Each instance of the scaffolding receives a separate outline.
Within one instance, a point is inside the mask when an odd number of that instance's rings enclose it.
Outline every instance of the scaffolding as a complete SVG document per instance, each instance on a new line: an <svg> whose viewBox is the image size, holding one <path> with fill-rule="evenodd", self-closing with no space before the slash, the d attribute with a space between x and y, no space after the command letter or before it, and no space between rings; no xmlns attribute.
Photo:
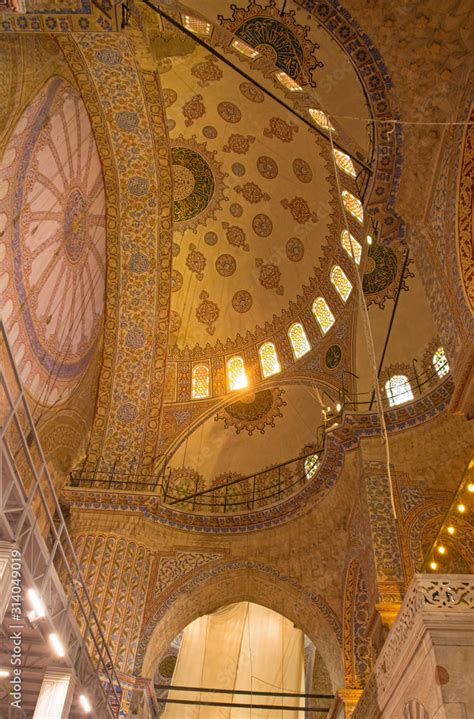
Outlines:
<svg viewBox="0 0 474 719"><path fill-rule="evenodd" d="M65 653L60 663L74 671L79 687L86 691L92 706L92 716L98 719L117 717L120 707L122 690L109 649L84 581L52 480L50 475L23 387L18 374L3 322L0 321L0 436L1 445L0 466L0 539L7 542L20 553L23 597L28 589L34 589L45 606L45 617L22 616L25 632L38 634L44 643L44 654L49 654L48 638L52 633L61 638Z"/></svg>

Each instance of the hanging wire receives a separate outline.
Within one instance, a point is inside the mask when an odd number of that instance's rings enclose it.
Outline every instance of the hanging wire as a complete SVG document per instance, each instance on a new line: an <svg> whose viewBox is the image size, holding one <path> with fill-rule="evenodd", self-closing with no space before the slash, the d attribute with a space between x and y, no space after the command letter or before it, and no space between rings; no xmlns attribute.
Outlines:
<svg viewBox="0 0 474 719"><path fill-rule="evenodd" d="M391 469L389 439L385 420L383 402L379 382L374 342L368 309L365 301L361 276L356 263L353 244L350 240L351 255L353 260L357 291L361 312L369 363L374 385L381 431L381 436L385 451L386 467L391 505L394 518L397 519L397 514ZM322 109L327 118L327 131L331 147L332 162L336 183L339 203L345 228L350 238L351 236L346 211L343 204L339 172L335 158L333 134L331 119L336 119L326 111L324 105L313 89L309 93L316 97L317 103ZM301 75L309 86L309 81L305 70L302 65L300 58L297 58ZM394 120L388 120L383 123L392 124L394 130Z"/></svg>
<svg viewBox="0 0 474 719"><path fill-rule="evenodd" d="M368 310L364 297L362 281L355 258L353 243L351 240L350 242L351 253L354 264L354 274L356 278L357 293L359 300L359 305L362 312L362 321L365 335L370 367L372 373L377 402L382 437L382 441L385 447L385 452L387 467L387 474L389 482L390 499L393 513L395 520L397 516L394 494L393 481L391 473L390 454L389 442L384 413L383 402L378 378L378 374L374 343ZM347 214L343 205L339 175L339 171L335 160L334 149L331 126L329 121L329 136L331 147L334 172L336 177L337 190L346 232L351 236L347 219Z"/></svg>

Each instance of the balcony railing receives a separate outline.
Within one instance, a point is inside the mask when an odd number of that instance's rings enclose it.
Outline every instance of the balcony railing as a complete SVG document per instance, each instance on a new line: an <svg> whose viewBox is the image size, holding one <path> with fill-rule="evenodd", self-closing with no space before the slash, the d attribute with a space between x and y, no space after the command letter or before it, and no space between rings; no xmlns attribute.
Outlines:
<svg viewBox="0 0 474 719"><path fill-rule="evenodd" d="M162 504L170 507L209 514L222 514L247 512L273 505L299 492L316 474L324 448L324 434L319 432L320 439L316 448L309 453L259 472L210 487L185 494L179 492L179 487L173 484L173 471L169 476L169 481L162 486Z"/></svg>

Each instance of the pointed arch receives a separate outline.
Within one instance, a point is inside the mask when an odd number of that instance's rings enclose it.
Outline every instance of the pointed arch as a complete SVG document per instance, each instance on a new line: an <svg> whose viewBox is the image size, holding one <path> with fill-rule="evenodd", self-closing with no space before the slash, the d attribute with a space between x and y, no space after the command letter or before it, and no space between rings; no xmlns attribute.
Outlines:
<svg viewBox="0 0 474 719"><path fill-rule="evenodd" d="M183 628L200 615L211 613L222 606L239 601L250 601L268 607L293 621L312 640L327 666L334 691L342 685L344 670L341 656L342 630L338 618L323 598L314 590L310 591L301 586L297 581L281 573L273 567L259 562L237 560L218 563L200 569L185 582L178 584L171 594L167 594L165 602L155 601L155 606L149 621L143 628L137 652L135 671L143 676L153 676L158 661L174 638Z"/></svg>

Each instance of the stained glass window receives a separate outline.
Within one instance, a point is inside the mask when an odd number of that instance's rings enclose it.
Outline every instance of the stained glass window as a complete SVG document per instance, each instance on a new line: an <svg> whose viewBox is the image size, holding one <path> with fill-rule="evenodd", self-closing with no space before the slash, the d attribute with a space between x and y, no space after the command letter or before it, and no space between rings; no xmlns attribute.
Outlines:
<svg viewBox="0 0 474 719"><path fill-rule="evenodd" d="M352 285L349 279L343 270L338 264L332 267L330 274L330 278L333 285L343 301L346 302L349 297L352 290Z"/></svg>
<svg viewBox="0 0 474 719"><path fill-rule="evenodd" d="M232 45L237 51L244 55L253 59L257 57L260 53L255 49L237 38L233 40Z"/></svg>
<svg viewBox="0 0 474 719"><path fill-rule="evenodd" d="M349 192L343 189L342 194L343 203L346 210L356 218L359 222L363 223L363 209L361 201Z"/></svg>
<svg viewBox="0 0 474 719"><path fill-rule="evenodd" d="M326 130L330 128L333 132L335 129L329 121L325 113L318 109L313 108L309 108L308 111L314 121L321 127Z"/></svg>
<svg viewBox="0 0 474 719"><path fill-rule="evenodd" d="M349 155L341 151L334 147L334 154L337 166L344 172L354 178L356 177L356 171L352 160Z"/></svg>
<svg viewBox="0 0 474 719"><path fill-rule="evenodd" d="M313 313L323 333L326 334L333 325L335 321L335 318L326 301L323 297L319 297L314 300L312 308Z"/></svg>
<svg viewBox="0 0 474 719"><path fill-rule="evenodd" d="M388 380L385 384L385 390L390 406L394 406L399 405L414 399L410 384L406 376L402 375L395 375Z"/></svg>
<svg viewBox="0 0 474 719"><path fill-rule="evenodd" d="M341 234L341 242L344 248L352 260L354 258L356 263L360 264L362 252L362 248L359 242L347 230L343 230Z"/></svg>
<svg viewBox="0 0 474 719"><path fill-rule="evenodd" d="M185 15L184 18L184 24L187 29L196 34L205 35L209 36L212 28L211 24L203 20L191 16Z"/></svg>
<svg viewBox="0 0 474 719"><path fill-rule="evenodd" d="M290 326L288 333L294 354L296 359L298 359L310 351L311 347L304 328L301 323L296 322Z"/></svg>
<svg viewBox="0 0 474 719"><path fill-rule="evenodd" d="M319 454L314 454L307 457L304 464L305 470L306 479L309 480L315 475L319 467L320 463Z"/></svg>
<svg viewBox="0 0 474 719"><path fill-rule="evenodd" d="M259 354L262 373L264 378L271 376L281 371L281 369L275 346L273 342L267 342L259 347Z"/></svg>
<svg viewBox="0 0 474 719"><path fill-rule="evenodd" d="M227 366L228 386L231 391L243 388L248 385L245 369L244 361L242 357L237 355L232 357L227 360Z"/></svg>
<svg viewBox="0 0 474 719"><path fill-rule="evenodd" d="M432 362L438 376L441 378L448 374L450 370L448 362L446 357L445 352L443 347L439 347L434 354L432 358Z"/></svg>
<svg viewBox="0 0 474 719"><path fill-rule="evenodd" d="M193 367L192 374L192 399L201 399L209 397L210 374L208 365L203 364L198 364Z"/></svg>
<svg viewBox="0 0 474 719"><path fill-rule="evenodd" d="M285 87L292 92L302 91L303 88L294 80L288 75L284 72L277 72L276 77L281 84Z"/></svg>

